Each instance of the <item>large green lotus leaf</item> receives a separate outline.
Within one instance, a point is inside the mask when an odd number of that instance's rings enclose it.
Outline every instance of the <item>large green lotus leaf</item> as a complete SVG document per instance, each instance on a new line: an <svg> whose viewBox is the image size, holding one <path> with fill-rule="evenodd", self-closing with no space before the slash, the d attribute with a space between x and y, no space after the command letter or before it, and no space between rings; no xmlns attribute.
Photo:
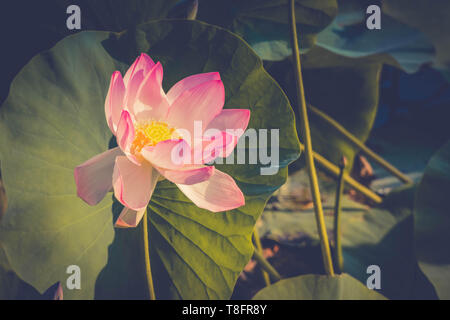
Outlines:
<svg viewBox="0 0 450 320"><path fill-rule="evenodd" d="M50 290L42 295L38 291L28 284L19 278L10 267L5 251L4 251L0 242L0 300L25 300L50 299L52 298L51 293L55 290Z"/></svg>
<svg viewBox="0 0 450 320"><path fill-rule="evenodd" d="M10 94L0 112L0 136L2 175L8 198L8 209L2 220L0 236L12 268L20 277L42 292L54 283L67 278L66 270L69 265L79 265L82 271L81 290L68 291L68 297L92 298L96 276L107 262L107 247L112 241L114 236L111 213L111 197L106 197L97 207L90 207L77 198L73 178L73 168L93 155L106 149L110 138L101 106L104 100L111 72L117 69L117 65L102 47L101 43L109 34L102 32L88 32L65 39L50 51L37 56L20 72L11 85Z"/></svg>
<svg viewBox="0 0 450 320"><path fill-rule="evenodd" d="M338 2L339 6L339 13L334 21L325 29L318 34L317 39L317 45L340 55L352 58L364 57L372 55L386 54L391 56L406 72L412 73L417 71L423 64L431 62L434 58L434 47L425 34L393 18L386 14L382 14L381 19L381 30L369 30L366 25L366 8L371 4L366 1L354 0L344 0Z"/></svg>
<svg viewBox="0 0 450 320"><path fill-rule="evenodd" d="M423 275L418 267L413 248L413 226L412 211L415 189L411 187L404 187L390 193L381 206L374 208L369 208L351 200L344 196L341 210L342 241L344 260L344 271L365 284L368 278L367 267L371 265L378 265L381 270L381 293L389 299L436 299L436 293L429 282ZM297 246L299 249L312 246L319 250L317 229L313 209L298 211L287 210L275 211L264 211L259 231L261 236L289 245ZM333 239L333 227L334 197L331 193L325 200L324 207L325 220L330 239Z"/></svg>
<svg viewBox="0 0 450 320"><path fill-rule="evenodd" d="M366 19L369 15L366 15L366 9L371 5L377 5L381 6L381 0L337 0L338 9L338 13L335 18L333 22L337 22L339 26L352 25L359 23L366 25Z"/></svg>
<svg viewBox="0 0 450 320"><path fill-rule="evenodd" d="M378 60L370 58L353 59L337 55L320 47L316 46L302 56L302 69L306 102L325 113L338 122L361 141L365 142L368 138L374 122L377 111L379 95L379 78L382 65ZM340 133L333 126L309 110L309 116L313 149L326 158L337 165L344 154L349 161L348 168L352 167L354 155L360 150L355 147ZM281 85L290 99L292 105L297 105L294 69L290 58L282 62L274 62L267 66L267 70ZM298 110L294 108L298 118Z"/></svg>
<svg viewBox="0 0 450 320"><path fill-rule="evenodd" d="M91 298L95 295L100 298L146 298L146 282L143 270L142 238L140 228L114 231L113 220L121 208L117 203L113 206L113 194L109 195L95 207L90 207L77 197L73 177L74 167L111 146L111 136L104 117L104 101L111 73L117 69L123 72L141 52L146 52L164 65L164 86L166 90L182 77L201 72L219 71L225 86L227 108L248 108L252 111L249 128L280 129L280 171L272 176L260 176L261 165L221 165L217 167L235 177L246 198L246 205L236 210L215 214L195 207L173 184L166 182L159 182L149 205L151 258L158 297L200 298L229 298L239 274L253 253L251 239L252 229L270 194L286 181L288 164L299 156L299 146L292 112L287 98L277 84L264 70L261 61L246 43L228 31L196 21L165 20L141 25L133 31L118 34L105 32L84 32L64 39L50 50L37 56L21 71L12 84L10 95L0 111L0 136L2 173L9 202L8 210L2 221L1 238L12 267L20 277L42 292L57 281L65 283L67 266L74 264L81 267L81 290L64 290L64 298Z"/></svg>
<svg viewBox="0 0 450 320"><path fill-rule="evenodd" d="M438 294L441 299L450 299L450 251L447 246L450 242L449 230L450 226L450 207L448 203L448 192L450 189L450 142L447 142L430 160L425 171L417 191L414 210L414 218L415 244L417 257L419 261L419 265L427 277L433 284Z"/></svg>
<svg viewBox="0 0 450 320"><path fill-rule="evenodd" d="M450 31L450 21L448 18L448 12L450 12L450 2L445 0L436 0L431 3L419 0L384 0L382 9L385 13L406 24L423 32L432 43L436 50L436 56L433 62L433 66L444 73L447 77L450 72L450 43L448 40L448 35Z"/></svg>
<svg viewBox="0 0 450 320"><path fill-rule="evenodd" d="M263 60L279 61L291 55L289 16L289 0L203 0L199 2L198 19L227 28L243 37ZM305 51L314 45L317 33L324 29L333 19L337 13L337 7L336 0L296 0L295 7L295 12L301 50Z"/></svg>
<svg viewBox="0 0 450 320"><path fill-rule="evenodd" d="M293 278L284 279L263 289L256 294L253 299L258 300L274 300L278 299L287 300L383 300L387 299L377 292L369 289L356 279L347 274L342 274L332 277L325 275L311 275L298 276Z"/></svg>
<svg viewBox="0 0 450 320"><path fill-rule="evenodd" d="M101 30L118 32L141 23L156 19L162 19L166 17L169 11L178 0L128 0L124 1L118 0L51 0L39 1L17 0L8 4L7 9L0 10L2 27L0 31L0 36L2 40L2 58L0 62L1 77L0 98L1 104L7 96L10 83L19 70L35 55L41 51L49 49L66 36L82 31L91 30ZM79 5L81 13L81 30L69 30L66 25L66 20L70 15L65 12L70 5Z"/></svg>

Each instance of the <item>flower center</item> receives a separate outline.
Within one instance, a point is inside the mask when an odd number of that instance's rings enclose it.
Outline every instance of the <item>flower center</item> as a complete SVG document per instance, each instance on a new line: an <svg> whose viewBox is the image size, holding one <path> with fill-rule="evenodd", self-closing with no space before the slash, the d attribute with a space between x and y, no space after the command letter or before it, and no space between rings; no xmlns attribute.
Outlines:
<svg viewBox="0 0 450 320"><path fill-rule="evenodd" d="M154 121L148 122L135 124L135 138L132 144L131 149L131 154L138 154L144 147L149 146L153 146L162 141L172 139L177 139L181 137L176 133L176 129L168 126L168 124L164 122Z"/></svg>

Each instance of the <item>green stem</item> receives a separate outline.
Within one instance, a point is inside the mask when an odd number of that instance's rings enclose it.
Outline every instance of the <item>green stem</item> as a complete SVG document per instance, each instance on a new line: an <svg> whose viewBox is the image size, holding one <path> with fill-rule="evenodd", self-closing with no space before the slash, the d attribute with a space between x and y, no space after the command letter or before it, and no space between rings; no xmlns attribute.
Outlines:
<svg viewBox="0 0 450 320"><path fill-rule="evenodd" d="M382 167L398 178L400 180L405 183L413 183L412 179L407 176L398 169L384 159L369 148L362 142L338 122L329 116L325 113L311 105L308 105L309 110L327 122L332 126L345 137L349 140L348 141L358 148L377 163Z"/></svg>
<svg viewBox="0 0 450 320"><path fill-rule="evenodd" d="M151 269L149 251L148 229L148 225L147 210L146 210L142 219L143 227L143 231L144 253L145 265L146 271L146 275L148 286L150 300L156 300L154 289L152 276Z"/></svg>
<svg viewBox="0 0 450 320"><path fill-rule="evenodd" d="M307 111L301 70L300 55L299 51L295 17L295 1L291 0L290 3L291 32L293 53L295 58L296 67L295 71L297 88L298 105L301 117L302 139L305 144L305 150L306 162L309 173L311 191L313 199L317 226L319 234L324 267L327 274L333 276L334 272L333 267L330 249L324 218L320 194L314 160Z"/></svg>
<svg viewBox="0 0 450 320"><path fill-rule="evenodd" d="M253 238L256 248L255 252L264 260L265 260L262 254L263 252L262 246L260 240L258 232L256 227L255 226L253 234ZM262 275L266 286L270 286L271 285L269 276L267 272L265 270L264 266L260 263ZM259 262L258 258L257 261ZM266 263L268 264L267 260Z"/></svg>
<svg viewBox="0 0 450 320"><path fill-rule="evenodd" d="M376 203L382 203L382 198L374 192L368 188L361 184L350 176L348 175L344 175L344 181L351 187L360 193L364 195ZM340 171L338 167L321 155L313 151L313 157L316 162L324 169L330 174L334 176L334 177L338 177ZM304 149L305 151L305 146L300 142L300 147L303 153Z"/></svg>
<svg viewBox="0 0 450 320"><path fill-rule="evenodd" d="M341 240L341 201L343 193L344 185L344 180L346 160L343 156L340 165L340 172L338 180L335 201L334 224L335 255L335 264L337 273L342 273L343 269L343 258Z"/></svg>
<svg viewBox="0 0 450 320"><path fill-rule="evenodd" d="M276 270L263 256L258 250L255 250L253 256L253 257L258 263L260 267L266 271L266 274L268 274L276 281L277 281L281 280L281 276Z"/></svg>

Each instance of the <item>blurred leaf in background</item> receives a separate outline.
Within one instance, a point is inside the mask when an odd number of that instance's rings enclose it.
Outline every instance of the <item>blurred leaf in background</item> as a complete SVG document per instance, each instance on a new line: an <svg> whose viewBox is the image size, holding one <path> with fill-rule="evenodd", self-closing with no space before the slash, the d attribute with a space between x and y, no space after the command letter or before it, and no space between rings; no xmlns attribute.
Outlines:
<svg viewBox="0 0 450 320"><path fill-rule="evenodd" d="M366 10L369 5L377 4L381 6L380 1L356 0L340 0L338 3L339 13L336 18L329 26L318 35L317 40L317 45L328 50L340 55L351 58L356 58L365 57L373 55L384 55L379 58L386 58L386 63L394 60L393 64L399 66L408 73L416 72L423 64L430 63L434 58L434 48L432 43L423 32L397 20L385 13L381 15L381 30L369 30L366 26ZM390 56L393 59L387 59L386 56ZM412 4L404 4L408 7Z"/></svg>
<svg viewBox="0 0 450 320"><path fill-rule="evenodd" d="M197 19L226 28L244 38L263 60L279 61L293 54L290 43L288 6L289 0L200 0ZM337 13L336 0L296 0L296 15L297 27L300 33L299 40L301 51L305 52L314 46L317 34L331 22Z"/></svg>
<svg viewBox="0 0 450 320"><path fill-rule="evenodd" d="M1 170L0 172L0 223L2 219L2 218L6 211L7 207L7 200L6 193L4 188L2 179L1 174ZM1 167L1 162L0 164L0 169Z"/></svg>
<svg viewBox="0 0 450 320"><path fill-rule="evenodd" d="M448 247L450 240L449 230L450 228L450 211L448 201L450 186L450 142L447 142L430 160L418 187L415 201L414 216L415 248L420 267L436 289L439 298L448 300L450 297L450 251Z"/></svg>
<svg viewBox="0 0 450 320"><path fill-rule="evenodd" d="M341 274L332 277L325 275L304 275L293 278L284 279L270 286L263 289L256 294L254 298L256 300L344 300L385 300L385 298L375 290L371 290L354 278L346 274Z"/></svg>
<svg viewBox="0 0 450 320"><path fill-rule="evenodd" d="M306 103L325 113L342 125L351 133L364 143L368 138L374 122L377 111L379 95L379 79L382 65L378 58L362 58L354 59L341 56L317 46L302 56L302 69L305 91ZM348 169L352 168L354 156L359 150L331 125L313 112L309 111L312 140L314 151L320 154L330 161L337 165L343 154L349 160ZM284 90L293 104L297 101L295 86L294 70L290 58L280 62L266 62L266 69L274 77Z"/></svg>
<svg viewBox="0 0 450 320"><path fill-rule="evenodd" d="M381 270L381 288L380 293L390 299L437 299L436 293L431 284L424 276L418 266L414 251L414 231L412 214L415 188L410 186L406 186L391 192L380 206L372 208L352 200L347 196L343 197L341 213L342 241L344 260L344 272L350 275L365 284L368 277L367 267L371 265L378 265ZM301 171L289 177L288 182L280 191L285 199L284 203L276 209L266 209L261 217L262 222L259 228L259 232L262 238L270 239L282 244L296 247L305 263L314 264L314 259L320 264L320 255L314 255L310 248L320 250L313 209L299 209L295 205L289 206L286 202L289 194L298 194L300 184L306 185L305 178ZM335 183L326 183L323 179L321 185L324 196L324 212L329 236L332 240ZM296 201L294 197L289 201Z"/></svg>
<svg viewBox="0 0 450 320"><path fill-rule="evenodd" d="M0 62L2 73L0 77L0 105L8 95L9 85L19 70L36 54L53 46L60 40L79 31L94 30L111 31L118 32L144 22L152 20L165 18L177 0L129 0L125 1L119 0L42 0L38 1L17 0L0 4L0 36L2 40L2 58ZM81 30L69 30L66 25L66 20L70 15L65 12L70 5L79 5L81 13Z"/></svg>
<svg viewBox="0 0 450 320"><path fill-rule="evenodd" d="M416 29L424 33L434 46L436 51L436 56L433 60L433 67L442 72L446 77L450 82L450 41L447 39L450 32L450 22L447 15L450 11L450 2L445 0L435 0L431 2L416 0L384 0L382 10L387 14L399 21Z"/></svg>

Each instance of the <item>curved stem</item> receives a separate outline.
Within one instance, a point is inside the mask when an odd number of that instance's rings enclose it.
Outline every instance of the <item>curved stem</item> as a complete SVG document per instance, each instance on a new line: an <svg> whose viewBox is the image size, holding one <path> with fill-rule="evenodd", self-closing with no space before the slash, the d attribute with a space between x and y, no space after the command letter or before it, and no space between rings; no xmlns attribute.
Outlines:
<svg viewBox="0 0 450 320"><path fill-rule="evenodd" d="M256 248L255 253L257 253L262 259L263 260L265 260L262 254L263 251L258 232L256 227L255 226L253 234L253 238ZM261 264L261 259L256 259L260 265L263 278L266 285L266 286L270 286L271 285L269 276L267 272L265 270L264 266ZM265 262L268 264L268 263L266 260Z"/></svg>
<svg viewBox="0 0 450 320"><path fill-rule="evenodd" d="M343 193L344 185L344 180L346 160L345 157L342 157L340 168L340 172L337 186L335 202L334 223L334 229L335 251L335 265L338 273L342 273L343 269L343 258L341 240L341 201Z"/></svg>
<svg viewBox="0 0 450 320"><path fill-rule="evenodd" d="M148 286L150 300L156 300L154 289L152 276L151 269L149 252L148 227L147 208L142 219L143 227L143 231L144 253L145 265L146 271L146 275Z"/></svg>
<svg viewBox="0 0 450 320"><path fill-rule="evenodd" d="M296 66L296 85L299 111L302 118L301 124L302 132L302 139L305 144L305 153L307 166L309 173L311 191L313 199L316 221L320 239L324 267L327 274L333 276L334 272L326 228L324 218L319 188L314 161L311 138L306 105L301 69L300 57L298 43L295 16L295 4L294 0L290 0L290 16L292 45Z"/></svg>

